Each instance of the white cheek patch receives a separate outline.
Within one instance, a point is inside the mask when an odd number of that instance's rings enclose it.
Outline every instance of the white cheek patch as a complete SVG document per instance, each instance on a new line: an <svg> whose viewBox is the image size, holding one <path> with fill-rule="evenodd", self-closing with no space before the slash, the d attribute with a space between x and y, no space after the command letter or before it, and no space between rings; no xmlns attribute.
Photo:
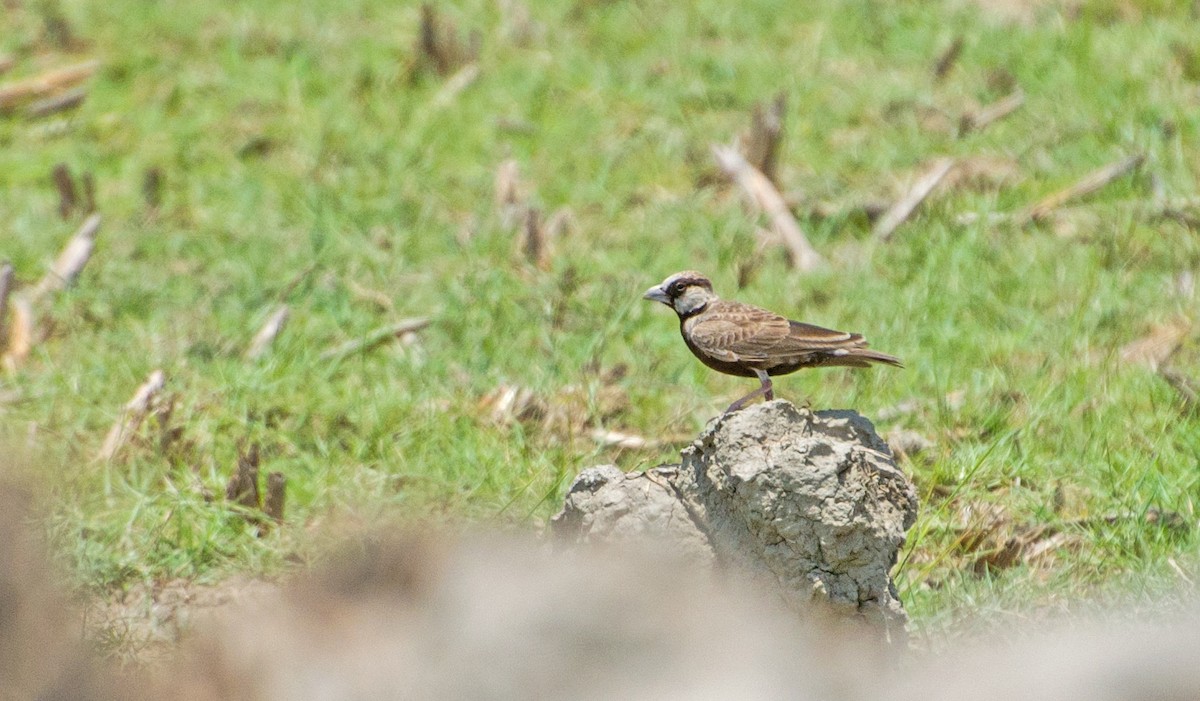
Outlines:
<svg viewBox="0 0 1200 701"><path fill-rule="evenodd" d="M708 297L703 290L694 287L688 289L680 296L674 300L673 306L676 311L681 314L687 314L703 306L708 301Z"/></svg>
<svg viewBox="0 0 1200 701"><path fill-rule="evenodd" d="M700 284L689 284L676 294L670 289L675 286L675 282L668 282L662 287L671 298L670 306L682 317L696 312L702 309L716 297L707 287Z"/></svg>

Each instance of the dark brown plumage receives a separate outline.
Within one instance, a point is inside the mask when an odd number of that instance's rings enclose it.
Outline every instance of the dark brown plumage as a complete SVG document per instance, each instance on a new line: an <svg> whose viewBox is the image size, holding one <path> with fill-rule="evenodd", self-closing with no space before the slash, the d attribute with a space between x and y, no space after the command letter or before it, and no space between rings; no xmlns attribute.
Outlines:
<svg viewBox="0 0 1200 701"><path fill-rule="evenodd" d="M761 394L768 400L774 398L770 376L787 374L803 368L833 366L866 367L876 362L901 367L901 361L893 356L869 349L862 334L837 331L791 320L762 308L733 301L720 300L713 292L711 282L699 272L685 271L670 276L662 283L646 291L644 298L661 302L675 310L681 322L681 334L692 353L708 367L727 374L759 378L761 387L737 401L726 411L734 411Z"/></svg>

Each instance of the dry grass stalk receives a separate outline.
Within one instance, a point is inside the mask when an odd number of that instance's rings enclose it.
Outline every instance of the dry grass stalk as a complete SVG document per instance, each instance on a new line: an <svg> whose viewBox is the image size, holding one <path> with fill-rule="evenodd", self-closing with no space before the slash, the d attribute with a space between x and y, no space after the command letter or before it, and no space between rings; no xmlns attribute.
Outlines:
<svg viewBox="0 0 1200 701"><path fill-rule="evenodd" d="M5 365L9 370L13 370L23 362L31 353L34 342L34 314L31 302L24 295L13 296L10 303L12 315L6 331L7 336L4 357Z"/></svg>
<svg viewBox="0 0 1200 701"><path fill-rule="evenodd" d="M554 242L568 233L574 227L574 219L570 208L561 207L548 218L544 218L541 209L530 204L528 193L520 179L518 163L513 159L506 159L497 168L494 180L494 197L497 218L503 228L512 230L519 235L519 246L525 259L541 270L547 269L551 260Z"/></svg>
<svg viewBox="0 0 1200 701"><path fill-rule="evenodd" d="M936 446L934 442L917 431L909 429L897 428L889 431L885 434L884 439L895 456L899 459L910 460Z"/></svg>
<svg viewBox="0 0 1200 701"><path fill-rule="evenodd" d="M1003 504L974 501L956 502L953 517L962 522L951 529L956 535L955 549L972 557L971 568L977 575L1022 564L1032 567L1052 567L1054 558L1066 550L1078 549L1085 542L1080 531L1126 523L1141 523L1184 534L1192 527L1181 514L1150 509L1144 513L1111 514L1062 520L1057 522L1016 522ZM1058 499L1060 490L1056 490L1056 505Z"/></svg>
<svg viewBox="0 0 1200 701"><path fill-rule="evenodd" d="M1001 529L1012 532L1010 536L1001 541L992 534L990 546L973 564L972 568L975 574L982 576L988 572L1005 569L1021 564L1032 566L1050 557L1057 551L1070 547L1077 547L1082 540L1078 535L1058 530L1056 527L1044 524L1024 525L1007 524L1007 528Z"/></svg>
<svg viewBox="0 0 1200 701"><path fill-rule="evenodd" d="M526 212L523 230L522 248L528 261L540 269L544 270L548 268L550 256L549 251L549 243L545 228L542 222L540 209L531 206Z"/></svg>
<svg viewBox="0 0 1200 701"><path fill-rule="evenodd" d="M748 162L778 187L779 183L777 169L779 148L782 141L784 118L786 107L786 95L781 91L768 106L758 102L754 107L751 127L739 140L739 147Z"/></svg>
<svg viewBox="0 0 1200 701"><path fill-rule="evenodd" d="M658 442L650 440L642 436L638 435L603 429L595 429L590 434L593 441L604 447L612 447L630 450L653 448L658 446Z"/></svg>
<svg viewBox="0 0 1200 701"><path fill-rule="evenodd" d="M102 219L99 214L92 214L84 222L60 254L51 268L31 293L31 298L36 301L51 293L64 289L73 283L89 260L94 247L95 237L100 227Z"/></svg>
<svg viewBox="0 0 1200 701"><path fill-rule="evenodd" d="M1171 290L1174 296L1184 300L1190 300L1194 298L1196 291L1196 277L1194 272L1190 270L1183 270L1174 276L1172 281Z"/></svg>
<svg viewBox="0 0 1200 701"><path fill-rule="evenodd" d="M59 194L59 213L61 218L68 219L78 205L78 197L73 178L67 165L60 162L53 167L52 178Z"/></svg>
<svg viewBox="0 0 1200 701"><path fill-rule="evenodd" d="M589 437L605 445L615 445L627 439L627 448L636 443L629 434L610 432L602 428L604 424L614 421L628 410L629 400L627 393L611 378L604 378L605 384L593 390L579 385L566 386L550 394L540 395L529 388L517 385L501 384L479 399L476 409L496 425L507 426L519 423L557 441L572 441L577 437ZM603 436L611 438L607 443Z"/></svg>
<svg viewBox="0 0 1200 701"><path fill-rule="evenodd" d="M0 111L9 110L24 102L49 95L78 83L93 75L99 67L99 61L91 60L51 71L30 78L0 86Z"/></svg>
<svg viewBox="0 0 1200 701"><path fill-rule="evenodd" d="M81 87L64 91L57 95L53 95L31 103L25 110L25 116L33 120L79 107L87 97L87 90Z"/></svg>
<svg viewBox="0 0 1200 701"><path fill-rule="evenodd" d="M267 320L254 337L245 354L246 359L253 360L262 356L270 347L285 325L290 315L290 308L286 304L280 306Z"/></svg>
<svg viewBox="0 0 1200 701"><path fill-rule="evenodd" d="M1121 159L1094 171L1070 186L1043 198L1018 217L1018 223L1026 224L1042 220L1049 214L1070 201L1081 198L1098 191L1119 178L1137 169L1145 161L1145 154L1138 153Z"/></svg>
<svg viewBox="0 0 1200 701"><path fill-rule="evenodd" d="M961 54L964 44L964 40L961 36L957 36L946 50L940 55L935 64L933 70L933 74L935 81L941 81L947 76L956 63Z"/></svg>
<svg viewBox="0 0 1200 701"><path fill-rule="evenodd" d="M353 280L348 280L346 283L347 288L355 298L363 300L371 303L384 311L390 312L394 311L395 304L390 297L381 291L369 288Z"/></svg>
<svg viewBox="0 0 1200 701"><path fill-rule="evenodd" d="M1169 323L1155 325L1146 336L1131 342L1121 348L1119 354L1123 363L1141 365L1155 371L1177 351L1190 333L1191 321L1185 318L1179 318Z"/></svg>
<svg viewBox="0 0 1200 701"><path fill-rule="evenodd" d="M1200 202L1185 198L1177 198L1163 201L1139 199L1116 200L1106 203L1117 211L1126 212L1140 220L1155 222L1168 220L1193 230L1200 229ZM967 226L981 222L991 226L1010 223L1022 225L1030 222L1030 209L1016 212L964 212L954 217L957 224ZM1087 218L1099 219L1104 215L1094 207L1081 204L1072 206L1063 205L1039 215L1038 221L1047 222L1054 226L1058 219L1068 223Z"/></svg>
<svg viewBox="0 0 1200 701"><path fill-rule="evenodd" d="M951 158L940 158L925 172L901 198L897 200L877 222L872 233L876 239L885 242L891 239L895 232L912 214L954 167L955 161Z"/></svg>
<svg viewBox="0 0 1200 701"><path fill-rule="evenodd" d="M518 162L511 157L501 162L497 168L494 180L494 197L497 208L501 209L517 205L521 199L519 192L520 175Z"/></svg>
<svg viewBox="0 0 1200 701"><path fill-rule="evenodd" d="M361 338L349 341L326 351L319 357L323 360L330 360L344 357L357 352L364 352L395 338L400 338L426 328L430 323L430 319L426 317L413 317L398 322L373 331Z"/></svg>
<svg viewBox="0 0 1200 701"><path fill-rule="evenodd" d="M8 300L11 292L14 275L12 264L7 261L0 265L0 351L7 350L8 325L7 321L8 315Z"/></svg>
<svg viewBox="0 0 1200 701"><path fill-rule="evenodd" d="M502 18L501 22L505 36L515 45L524 47L533 43L544 31L543 27L533 19L532 13L527 5L519 0L499 0L498 7Z"/></svg>
<svg viewBox="0 0 1200 701"><path fill-rule="evenodd" d="M421 9L421 17L420 30L416 49L422 63L431 66L440 76L446 76L467 64L473 63L478 59L481 37L478 32L472 32L466 42L462 41L454 24L439 17L432 4L424 3Z"/></svg>
<svg viewBox="0 0 1200 701"><path fill-rule="evenodd" d="M500 386L480 399L477 406L482 410L487 410L491 421L498 425L507 425L520 421L541 417L546 413L545 408L532 390L526 387L505 384Z"/></svg>
<svg viewBox="0 0 1200 701"><path fill-rule="evenodd" d="M1017 221L1020 217L1016 216L1011 213L1001 212L963 212L955 216L954 220L957 225L962 226L970 226L981 223L987 226L996 226Z"/></svg>
<svg viewBox="0 0 1200 701"><path fill-rule="evenodd" d="M893 204L883 200L873 199L850 199L840 202L820 201L812 203L808 212L817 219L829 219L834 218L841 219L860 218L870 223L878 221Z"/></svg>
<svg viewBox="0 0 1200 701"><path fill-rule="evenodd" d="M259 446L255 443L251 443L248 450L240 450L237 465L226 486L226 500L249 509L258 510L261 505L261 500L258 483L259 465L260 461Z"/></svg>
<svg viewBox="0 0 1200 701"><path fill-rule="evenodd" d="M786 244L791 255L791 263L797 269L807 273L824 265L825 261L811 245L780 194L770 180L749 163L737 149L713 144L712 152L719 168L737 184L758 209L766 214L774 231Z"/></svg>
<svg viewBox="0 0 1200 701"><path fill-rule="evenodd" d="M1160 367L1158 373L1179 395L1184 405L1185 410L1190 413L1200 413L1200 387L1194 379L1172 368Z"/></svg>
<svg viewBox="0 0 1200 701"><path fill-rule="evenodd" d="M156 212L161 207L163 184L164 178L162 169L158 167L151 167L146 170L143 179L142 189L144 200L147 207L151 212Z"/></svg>
<svg viewBox="0 0 1200 701"><path fill-rule="evenodd" d="M1025 97L1023 90L1018 89L1010 94L990 104L971 112L964 113L960 119L959 126L959 137L975 131L981 131L991 124L1008 116L1024 105Z"/></svg>
<svg viewBox="0 0 1200 701"><path fill-rule="evenodd" d="M444 66L447 60L444 56L436 13L432 5L427 3L422 5L420 29L418 40L418 48L421 56L429 61L438 73L444 73Z"/></svg>
<svg viewBox="0 0 1200 701"><path fill-rule="evenodd" d="M546 240L552 244L570 233L575 228L575 220L572 212L569 207L561 207L550 216L544 227Z"/></svg>
<svg viewBox="0 0 1200 701"><path fill-rule="evenodd" d="M1014 159L986 156L972 156L956 160L955 166L942 182L942 187L949 189L965 189L980 192L993 192L1019 181L1022 174L1019 166Z"/></svg>
<svg viewBox="0 0 1200 701"><path fill-rule="evenodd" d="M435 10L431 4L422 4L421 13L421 20L418 39L418 49L419 55L431 62L435 69L442 73L442 65L445 61L440 43L438 22Z"/></svg>
<svg viewBox="0 0 1200 701"><path fill-rule="evenodd" d="M1164 194L1159 194L1149 203L1140 200L1136 202L1146 211L1146 217L1153 221L1166 220L1173 221L1189 229L1194 230L1200 229L1200 199L1193 197L1170 197Z"/></svg>
<svg viewBox="0 0 1200 701"><path fill-rule="evenodd" d="M318 262L312 262L303 269L294 274L275 296L277 303L282 304L288 299L298 286L312 274L318 267Z"/></svg>
<svg viewBox="0 0 1200 701"><path fill-rule="evenodd" d="M497 168L494 180L494 195L498 216L504 228L512 228L520 220L523 197L521 193L519 166L516 160L511 158L503 161Z"/></svg>
<svg viewBox="0 0 1200 701"><path fill-rule="evenodd" d="M283 473L276 471L268 474L267 481L267 491L264 503L263 510L270 519L276 523L282 523L284 517L286 494L286 477Z"/></svg>
<svg viewBox="0 0 1200 701"><path fill-rule="evenodd" d="M68 242L54 263L34 288L12 300L12 323L9 330L4 358L6 367L11 370L27 359L36 342L35 305L48 295L72 285L87 263L95 247L96 233L100 230L101 216L95 213L87 218ZM55 168L55 180L59 179L60 170ZM70 181L70 173L66 173L66 180ZM70 197L74 197L72 185Z"/></svg>
<svg viewBox="0 0 1200 701"><path fill-rule="evenodd" d="M90 215L96 211L95 196L95 181L92 173L89 171L83 173L81 177L84 195L83 208L83 212Z"/></svg>
<svg viewBox="0 0 1200 701"><path fill-rule="evenodd" d="M171 425L177 403L177 396L169 395L161 398L155 402L152 413L154 422L158 429L159 433L157 449L160 455L167 455L173 445L178 444L184 433L183 425L175 426Z"/></svg>
<svg viewBox="0 0 1200 701"><path fill-rule="evenodd" d="M464 90L468 87L478 78L480 71L478 64L471 63L464 66L453 74L438 91L431 102L433 108L438 109L446 107Z"/></svg>
<svg viewBox="0 0 1200 701"><path fill-rule="evenodd" d="M107 462L113 460L126 443L129 437L135 433L149 413L155 400L165 385L165 376L162 370L154 370L124 406L121 416L110 429L102 446L96 457L98 461Z"/></svg>

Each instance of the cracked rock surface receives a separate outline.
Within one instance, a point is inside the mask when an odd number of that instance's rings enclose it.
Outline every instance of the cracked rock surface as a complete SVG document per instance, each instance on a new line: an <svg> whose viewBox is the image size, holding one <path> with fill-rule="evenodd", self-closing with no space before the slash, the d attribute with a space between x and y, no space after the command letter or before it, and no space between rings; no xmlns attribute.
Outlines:
<svg viewBox="0 0 1200 701"><path fill-rule="evenodd" d="M642 539L663 539L684 556L744 575L773 590L796 611L813 612L816 602L826 602L824 609L878 626L888 640L902 638L906 616L890 575L907 532L916 519L917 501L914 485L896 466L890 450L869 421L854 411L810 411L776 399L713 420L691 446L682 451L681 463L627 475L611 464L583 470L569 491L562 510L551 522L556 537L570 543L624 542Z"/></svg>

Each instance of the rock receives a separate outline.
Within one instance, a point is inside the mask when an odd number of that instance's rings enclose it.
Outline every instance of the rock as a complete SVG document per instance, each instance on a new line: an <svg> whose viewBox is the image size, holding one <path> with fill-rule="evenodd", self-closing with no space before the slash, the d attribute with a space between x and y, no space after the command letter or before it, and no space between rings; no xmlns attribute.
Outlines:
<svg viewBox="0 0 1200 701"><path fill-rule="evenodd" d="M745 575L775 590L793 609L805 613L832 610L877 626L888 641L902 638L906 616L889 573L916 517L917 501L914 485L896 466L890 450L867 419L851 411L810 412L778 399L715 419L683 454L681 465L660 467L642 474L625 475L611 465L584 471L569 491L562 511L552 521L553 532L567 543L623 542L651 537L663 538L715 565ZM814 608L819 600L832 606Z"/></svg>
<svg viewBox="0 0 1200 701"><path fill-rule="evenodd" d="M231 608L223 619L210 619L201 636L184 642L184 652L163 676L162 691L129 698L169 698L175 701L231 699L499 699L743 699L767 701L832 697L864 699L888 670L883 661L823 628L810 630L758 591L697 573L676 559L630 547L581 547L569 553L551 553L542 542L493 534L454 540L426 532L417 537L360 541L316 573L306 573L277 596Z"/></svg>
<svg viewBox="0 0 1200 701"><path fill-rule="evenodd" d="M0 631L0 699L89 699L110 698L101 692L111 680L79 635L81 617L68 596L57 587L64 579L50 566L41 536L33 532L37 521L32 508L34 493L9 482L9 475L4 475L0 481ZM25 471L19 452L1 444L0 451L10 461L3 467L18 466Z"/></svg>
<svg viewBox="0 0 1200 701"><path fill-rule="evenodd" d="M649 537L666 539L674 545L673 550L686 557L693 557L707 564L713 562L713 552L704 529L691 516L669 480L677 469L672 467L654 469L645 473L632 473L627 475L614 465L604 465L586 469L576 479L565 498L564 510L554 521L555 532L574 543L630 542Z"/></svg>
<svg viewBox="0 0 1200 701"><path fill-rule="evenodd" d="M381 699L483 699L507 701L530 699L735 699L753 701L852 699L856 701L1180 701L1200 698L1200 670L1194 655L1200 644L1200 616L1194 608L1147 602L1142 612L1126 611L1108 623L1074 617L1047 630L1032 610L1013 613L1008 622L1020 627L991 634L933 635L919 651L883 648L855 627L829 626L787 615L760 590L728 578L700 576L677 561L630 547L579 548L563 554L512 533L447 537L423 528L419 534L384 534L356 539L316 570L303 572L277 592L238 601L183 641L176 657L153 666L157 684L136 683L118 697L68 687L42 696L10 694L4 698L167 699L171 701ZM16 646L41 642L32 629L10 640ZM33 647L24 647L26 660L36 658ZM987 626L1000 622L989 612Z"/></svg>

